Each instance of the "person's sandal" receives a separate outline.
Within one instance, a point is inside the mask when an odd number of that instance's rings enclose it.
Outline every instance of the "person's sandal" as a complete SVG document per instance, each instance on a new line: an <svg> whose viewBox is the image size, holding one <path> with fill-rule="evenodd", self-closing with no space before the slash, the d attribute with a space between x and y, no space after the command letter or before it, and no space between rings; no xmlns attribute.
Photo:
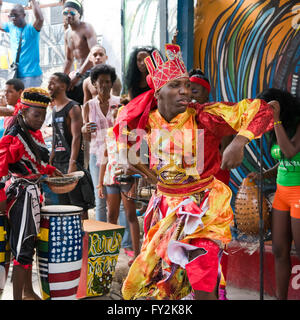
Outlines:
<svg viewBox="0 0 300 320"><path fill-rule="evenodd" d="M127 256L132 257L134 256L134 251L127 248L125 248L124 251Z"/></svg>
<svg viewBox="0 0 300 320"><path fill-rule="evenodd" d="M136 258L133 258L129 260L128 265L130 268L133 263L135 259Z"/></svg>

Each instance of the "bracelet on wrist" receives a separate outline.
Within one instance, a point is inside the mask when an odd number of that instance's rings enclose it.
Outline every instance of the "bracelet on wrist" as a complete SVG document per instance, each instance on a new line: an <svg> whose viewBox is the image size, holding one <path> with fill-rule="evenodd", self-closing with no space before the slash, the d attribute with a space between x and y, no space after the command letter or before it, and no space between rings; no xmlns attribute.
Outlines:
<svg viewBox="0 0 300 320"><path fill-rule="evenodd" d="M282 121L275 121L274 124L274 126L282 123Z"/></svg>
<svg viewBox="0 0 300 320"><path fill-rule="evenodd" d="M76 77L81 78L83 78L82 74L80 72L76 72L76 75L75 73Z"/></svg>
<svg viewBox="0 0 300 320"><path fill-rule="evenodd" d="M78 161L71 159L70 158L69 163L76 163Z"/></svg>

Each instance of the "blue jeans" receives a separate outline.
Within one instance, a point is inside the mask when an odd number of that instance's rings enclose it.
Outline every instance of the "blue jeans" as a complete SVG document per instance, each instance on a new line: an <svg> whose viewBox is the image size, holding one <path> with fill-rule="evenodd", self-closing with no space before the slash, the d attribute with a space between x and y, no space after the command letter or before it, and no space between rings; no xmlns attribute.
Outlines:
<svg viewBox="0 0 300 320"><path fill-rule="evenodd" d="M124 208L122 200L120 206L119 219L119 223L120 225L125 227L125 229L121 245L124 248L132 248L132 243L130 230L128 221L126 217L125 209Z"/></svg>
<svg viewBox="0 0 300 320"><path fill-rule="evenodd" d="M27 77L19 78L23 83L25 88L34 87L40 87L42 83L42 75L38 76L32 77Z"/></svg>
<svg viewBox="0 0 300 320"><path fill-rule="evenodd" d="M95 202L96 208L95 206L96 220L98 221L107 222L107 210L106 199L104 198L100 198L98 195L98 189L96 189L97 184L98 186L99 180L99 173L100 169L96 164L97 160L95 154L90 154L89 168L93 182L95 195ZM104 191L105 193L105 189L104 187Z"/></svg>

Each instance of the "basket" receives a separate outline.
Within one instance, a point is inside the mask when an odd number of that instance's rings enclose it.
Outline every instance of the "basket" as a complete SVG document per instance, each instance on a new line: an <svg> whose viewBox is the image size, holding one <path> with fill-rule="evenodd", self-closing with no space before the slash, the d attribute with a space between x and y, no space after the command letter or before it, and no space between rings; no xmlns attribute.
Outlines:
<svg viewBox="0 0 300 320"><path fill-rule="evenodd" d="M235 218L238 230L248 235L259 235L259 210L258 187L254 181L250 181L250 178L245 178L242 183L237 193L235 201ZM263 195L263 211L264 231L266 232L270 227L270 208L267 201Z"/></svg>
<svg viewBox="0 0 300 320"><path fill-rule="evenodd" d="M47 183L47 184L52 192L59 194L71 192L76 186L80 178L84 177L84 172L82 171L77 171L67 174L66 174L62 177L48 177L43 180Z"/></svg>

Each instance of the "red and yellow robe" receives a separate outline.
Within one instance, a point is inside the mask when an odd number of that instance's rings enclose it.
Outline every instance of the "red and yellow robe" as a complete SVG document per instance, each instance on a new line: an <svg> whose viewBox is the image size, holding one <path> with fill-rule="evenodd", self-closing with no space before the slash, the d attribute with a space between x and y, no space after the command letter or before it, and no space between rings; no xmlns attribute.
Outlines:
<svg viewBox="0 0 300 320"><path fill-rule="evenodd" d="M146 128L150 159L150 168L157 174L158 180L157 190L151 199L145 215L144 226L145 236L140 255L136 258L131 267L122 289L124 299L136 299L140 297L153 297L157 299L180 299L188 295L193 289L210 292L215 288L217 280L220 275L219 264L223 246L231 241L230 226L233 220L233 213L230 205L231 189L213 176L219 171L221 161L219 147L222 137L237 134L247 137L250 141L273 128L273 112L271 107L262 100L244 100L236 104L228 103L191 104L184 113L179 114L168 123L156 109L150 111L146 124ZM201 254L191 260L188 255L201 247Z"/></svg>

